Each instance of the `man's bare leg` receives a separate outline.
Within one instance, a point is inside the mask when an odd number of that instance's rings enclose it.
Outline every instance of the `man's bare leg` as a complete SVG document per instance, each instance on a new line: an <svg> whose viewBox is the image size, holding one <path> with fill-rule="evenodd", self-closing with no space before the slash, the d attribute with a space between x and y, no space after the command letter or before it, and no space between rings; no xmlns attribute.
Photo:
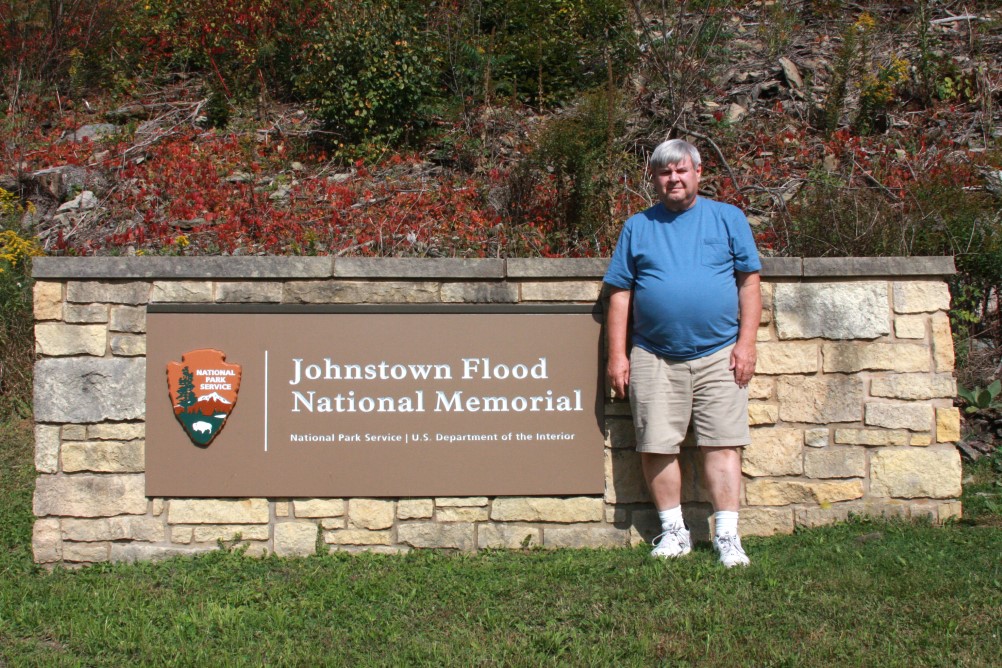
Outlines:
<svg viewBox="0 0 1002 668"><path fill-rule="evenodd" d="M714 508L715 532L713 543L720 556L721 563L728 567L749 565L749 561L742 547L738 533L738 511L740 503L741 465L741 453L738 447L714 448L703 448L704 458L704 475L708 491Z"/></svg>
<svg viewBox="0 0 1002 668"><path fill-rule="evenodd" d="M681 472L677 453L672 455L649 453L641 453L642 468L647 485L657 510L661 511L679 506L681 502Z"/></svg>

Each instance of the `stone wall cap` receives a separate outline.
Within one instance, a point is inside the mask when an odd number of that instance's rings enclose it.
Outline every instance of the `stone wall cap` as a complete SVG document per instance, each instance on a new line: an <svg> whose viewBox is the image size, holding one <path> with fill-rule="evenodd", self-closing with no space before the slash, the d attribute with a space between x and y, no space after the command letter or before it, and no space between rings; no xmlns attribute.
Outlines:
<svg viewBox="0 0 1002 668"><path fill-rule="evenodd" d="M803 277L827 277L842 276L851 277L868 276L942 276L955 274L956 270L953 256L915 256L911 257L848 257L826 258L804 258L803 263Z"/></svg>
<svg viewBox="0 0 1002 668"><path fill-rule="evenodd" d="M268 256L242 257L238 256L215 256L211 257L38 257L33 260L32 273L35 279L76 279L80 280L113 279L280 279L328 278L332 276L332 259L328 257Z"/></svg>
<svg viewBox="0 0 1002 668"><path fill-rule="evenodd" d="M760 273L764 277L800 277L803 272L803 262L801 258L785 257L761 257L762 269Z"/></svg>
<svg viewBox="0 0 1002 668"><path fill-rule="evenodd" d="M509 278L523 279L542 278L564 278L603 279L610 260L609 258L510 258L506 260L507 268L507 274Z"/></svg>
<svg viewBox="0 0 1002 668"><path fill-rule="evenodd" d="M337 278L376 278L461 279L504 279L504 260L500 259L428 258L396 258L374 257L372 258L336 258L333 262L333 276Z"/></svg>
<svg viewBox="0 0 1002 668"><path fill-rule="evenodd" d="M159 279L163 280L208 279L237 280L270 279L378 278L387 279L567 279L602 280L610 258L512 258L506 259L418 258L342 258L286 256L214 256L210 257L38 257L33 260L33 277L37 279L97 280L102 279ZM762 277L877 277L948 276L956 273L953 256L916 256L912 257L854 257L808 258L763 257Z"/></svg>

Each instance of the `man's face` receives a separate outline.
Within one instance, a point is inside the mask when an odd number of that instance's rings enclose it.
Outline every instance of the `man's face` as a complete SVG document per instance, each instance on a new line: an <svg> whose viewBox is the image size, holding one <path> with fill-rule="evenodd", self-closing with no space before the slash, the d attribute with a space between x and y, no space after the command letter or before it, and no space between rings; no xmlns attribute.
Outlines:
<svg viewBox="0 0 1002 668"><path fill-rule="evenodd" d="M653 175L655 190L666 208L672 211L684 211L694 205L696 199L701 172L701 166L694 168L690 159L687 155L681 162L667 165L656 170Z"/></svg>

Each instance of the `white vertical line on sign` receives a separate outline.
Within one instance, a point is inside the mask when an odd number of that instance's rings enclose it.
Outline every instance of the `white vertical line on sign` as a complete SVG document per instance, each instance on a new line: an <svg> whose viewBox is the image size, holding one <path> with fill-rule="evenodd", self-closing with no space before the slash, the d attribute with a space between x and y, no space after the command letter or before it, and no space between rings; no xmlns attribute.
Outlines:
<svg viewBox="0 0 1002 668"><path fill-rule="evenodd" d="M264 409L263 413L264 417L264 451L268 452L268 352L266 349L264 352Z"/></svg>

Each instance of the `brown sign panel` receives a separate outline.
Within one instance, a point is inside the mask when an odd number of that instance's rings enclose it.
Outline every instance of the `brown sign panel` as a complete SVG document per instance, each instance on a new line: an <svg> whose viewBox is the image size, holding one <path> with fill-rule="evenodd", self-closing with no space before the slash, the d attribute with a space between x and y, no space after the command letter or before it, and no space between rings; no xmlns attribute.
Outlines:
<svg viewBox="0 0 1002 668"><path fill-rule="evenodd" d="M604 493L604 469L600 360L600 318L590 310L486 309L437 307L434 312L407 309L281 309L247 311L150 306L147 321L147 384L146 493L153 497L309 497L567 495ZM177 383L184 367L190 372L195 396L227 400L235 374L240 398L227 412L224 429L214 429L210 448L199 442L214 420L193 418L193 429L179 427Z"/></svg>

